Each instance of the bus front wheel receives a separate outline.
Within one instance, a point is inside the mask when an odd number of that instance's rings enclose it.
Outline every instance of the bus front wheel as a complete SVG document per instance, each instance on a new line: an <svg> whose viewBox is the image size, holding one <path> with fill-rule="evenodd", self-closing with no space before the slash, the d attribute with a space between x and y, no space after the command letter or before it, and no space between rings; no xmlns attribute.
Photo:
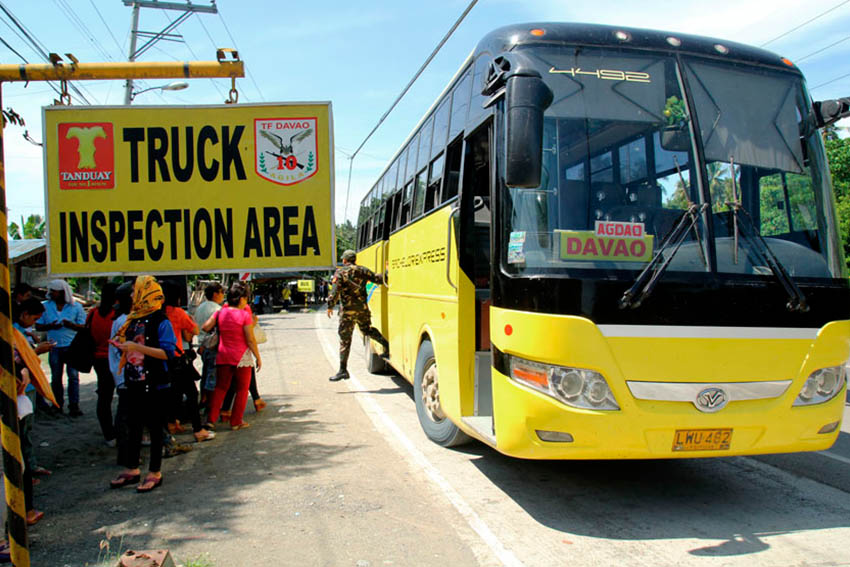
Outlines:
<svg viewBox="0 0 850 567"><path fill-rule="evenodd" d="M439 393L439 375L432 343L426 340L420 347L416 362L414 377L414 395L418 417L422 428L428 438L441 446L450 447L468 442L470 438L445 416L441 407Z"/></svg>

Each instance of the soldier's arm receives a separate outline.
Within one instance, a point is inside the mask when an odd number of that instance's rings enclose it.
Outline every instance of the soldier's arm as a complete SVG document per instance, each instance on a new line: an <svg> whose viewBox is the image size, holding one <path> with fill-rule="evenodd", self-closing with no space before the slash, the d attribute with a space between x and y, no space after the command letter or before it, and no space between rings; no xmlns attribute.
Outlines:
<svg viewBox="0 0 850 567"><path fill-rule="evenodd" d="M377 274L373 272L368 268L362 267L364 275L365 275L367 280L374 283L380 284L384 284L385 282L383 274Z"/></svg>
<svg viewBox="0 0 850 567"><path fill-rule="evenodd" d="M331 311L334 306L335 306L339 299L339 288L338 281L339 279L338 274L335 274L332 281L332 287L327 300L327 305L328 311Z"/></svg>

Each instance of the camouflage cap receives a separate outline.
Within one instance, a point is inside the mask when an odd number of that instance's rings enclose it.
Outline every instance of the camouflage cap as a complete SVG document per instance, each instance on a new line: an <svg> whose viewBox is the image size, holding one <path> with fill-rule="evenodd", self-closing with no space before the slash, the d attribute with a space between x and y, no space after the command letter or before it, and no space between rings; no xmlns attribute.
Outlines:
<svg viewBox="0 0 850 567"><path fill-rule="evenodd" d="M347 261L351 262L356 261L356 254L354 250L348 249L343 252L341 257L343 261Z"/></svg>

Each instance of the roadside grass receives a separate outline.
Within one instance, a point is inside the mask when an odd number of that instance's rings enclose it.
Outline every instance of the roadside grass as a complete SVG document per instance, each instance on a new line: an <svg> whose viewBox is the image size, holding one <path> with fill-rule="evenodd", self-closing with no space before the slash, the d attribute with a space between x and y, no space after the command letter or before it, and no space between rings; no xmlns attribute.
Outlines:
<svg viewBox="0 0 850 567"><path fill-rule="evenodd" d="M124 540L123 536L119 541L116 549L113 549L108 538L100 541L98 555L96 563L85 563L85 567L116 567L121 556L126 550L122 549ZM215 563L206 552L195 557L188 559L184 562L175 561L178 567L215 567Z"/></svg>

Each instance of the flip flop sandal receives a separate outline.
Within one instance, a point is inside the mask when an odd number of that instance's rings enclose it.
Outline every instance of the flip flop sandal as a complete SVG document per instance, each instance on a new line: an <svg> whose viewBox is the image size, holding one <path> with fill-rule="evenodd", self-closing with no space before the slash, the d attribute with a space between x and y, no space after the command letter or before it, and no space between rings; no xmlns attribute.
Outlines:
<svg viewBox="0 0 850 567"><path fill-rule="evenodd" d="M136 487L136 491L140 493L146 493L151 491L163 484L163 476L157 477L149 476L145 478L144 482Z"/></svg>
<svg viewBox="0 0 850 567"><path fill-rule="evenodd" d="M128 485L135 484L139 482L141 477L140 474L133 475L126 473L122 473L110 482L110 487L114 489L123 487Z"/></svg>
<svg viewBox="0 0 850 567"><path fill-rule="evenodd" d="M42 476L48 476L52 474L52 471L40 466L36 466L35 468L34 466L32 473L33 475Z"/></svg>

